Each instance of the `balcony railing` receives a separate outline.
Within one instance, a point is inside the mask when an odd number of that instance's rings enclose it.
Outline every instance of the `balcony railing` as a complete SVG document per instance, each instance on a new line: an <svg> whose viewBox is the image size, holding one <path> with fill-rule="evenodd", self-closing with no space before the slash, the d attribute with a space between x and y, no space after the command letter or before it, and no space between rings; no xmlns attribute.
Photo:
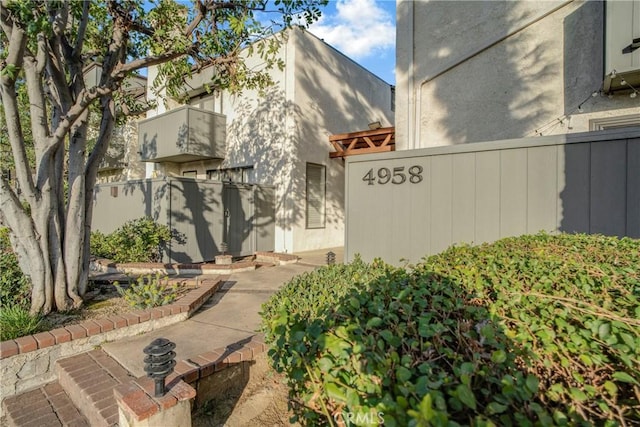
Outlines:
<svg viewBox="0 0 640 427"><path fill-rule="evenodd" d="M179 163L207 159L223 159L225 152L226 130L226 116L208 111L188 106L184 106L142 121L138 125L138 135L141 160L149 162L163 162L167 161Z"/></svg>

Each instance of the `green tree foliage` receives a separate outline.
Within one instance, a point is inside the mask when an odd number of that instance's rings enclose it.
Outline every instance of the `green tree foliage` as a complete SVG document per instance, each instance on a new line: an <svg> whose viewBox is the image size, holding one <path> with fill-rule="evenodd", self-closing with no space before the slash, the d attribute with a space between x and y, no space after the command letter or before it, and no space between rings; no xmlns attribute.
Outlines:
<svg viewBox="0 0 640 427"><path fill-rule="evenodd" d="M150 86L179 99L185 94L185 80L206 67L213 71L209 89L239 91L245 88L261 88L270 83L268 69L279 65L276 54L285 33L277 31L296 24L306 25L317 19L326 0L276 0L272 2L253 0L195 0L190 4L169 0L52 1L36 0L0 0L0 89L2 112L0 149L4 155L10 145L11 160L0 164L3 170L12 168L11 180L5 172L0 179L0 223L8 227L11 243L21 268L32 282L31 313L47 313L54 309L67 310L81 304L89 273L89 246L94 187L100 162L106 153L115 127L122 114L139 112L144 101L127 83L147 67L158 66L158 77ZM247 67L245 51L262 60L262 67ZM88 78L90 67L99 67L97 82Z"/></svg>
<svg viewBox="0 0 640 427"><path fill-rule="evenodd" d="M334 425L338 423L376 426L381 418L387 426L429 426L469 425L496 426L561 425L635 425L640 419L640 241L599 236L543 234L513 238L475 247L455 247L427 259L410 270L394 268L377 261L369 265L357 260L350 265L326 267L291 281L263 306L264 329L274 367L287 375L294 410L299 421L313 425Z"/></svg>

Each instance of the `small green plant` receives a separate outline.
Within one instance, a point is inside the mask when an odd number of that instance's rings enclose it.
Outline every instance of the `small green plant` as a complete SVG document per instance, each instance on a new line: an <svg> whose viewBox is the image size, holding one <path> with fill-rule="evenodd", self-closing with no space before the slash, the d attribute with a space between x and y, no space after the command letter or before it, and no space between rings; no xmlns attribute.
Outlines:
<svg viewBox="0 0 640 427"><path fill-rule="evenodd" d="M163 249L172 237L171 229L165 225L159 224L149 217L145 217L127 222L111 234L104 234L98 231L91 232L91 253L95 256L107 258L119 263L134 262L161 262Z"/></svg>
<svg viewBox="0 0 640 427"><path fill-rule="evenodd" d="M31 287L29 277L25 276L19 266L17 258L12 248L9 238L7 228L0 228L0 273L0 306L12 306L17 305L26 309L29 307Z"/></svg>
<svg viewBox="0 0 640 427"><path fill-rule="evenodd" d="M130 281L131 285L125 289L117 282L113 283L118 291L123 297L129 305L135 308L145 309L170 304L176 299L179 288L178 284L169 285L166 276L162 277L158 272L154 275L141 276Z"/></svg>
<svg viewBox="0 0 640 427"><path fill-rule="evenodd" d="M29 310L18 305L11 305L0 308L0 340L4 341L39 332L42 325L43 318L39 315L34 315L30 314Z"/></svg>

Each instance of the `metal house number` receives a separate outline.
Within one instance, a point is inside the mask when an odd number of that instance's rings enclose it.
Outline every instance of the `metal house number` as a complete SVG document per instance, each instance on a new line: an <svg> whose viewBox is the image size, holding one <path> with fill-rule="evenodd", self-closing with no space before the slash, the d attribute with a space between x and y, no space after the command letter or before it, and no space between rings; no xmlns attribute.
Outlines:
<svg viewBox="0 0 640 427"><path fill-rule="evenodd" d="M404 167L395 167L392 169L385 167L380 167L375 172L373 167L365 174L362 180L368 183L368 185L374 185L376 182L381 185L387 184L390 182L397 185L403 184L407 182L414 184L420 183L423 179L422 172L423 174L423 167L419 165L410 166L406 172Z"/></svg>

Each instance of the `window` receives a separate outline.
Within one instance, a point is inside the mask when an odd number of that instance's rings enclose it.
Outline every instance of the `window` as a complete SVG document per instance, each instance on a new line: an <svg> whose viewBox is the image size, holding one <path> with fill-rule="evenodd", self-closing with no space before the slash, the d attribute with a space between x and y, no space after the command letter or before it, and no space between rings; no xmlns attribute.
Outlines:
<svg viewBox="0 0 640 427"><path fill-rule="evenodd" d="M326 188L326 175L325 166L311 163L307 163L306 170L306 228L325 228L325 210Z"/></svg>
<svg viewBox="0 0 640 427"><path fill-rule="evenodd" d="M239 167L223 169L217 169L207 170L207 179L211 180L227 182L240 183L249 183L253 181L253 166L243 166Z"/></svg>
<svg viewBox="0 0 640 427"><path fill-rule="evenodd" d="M640 126L640 117L637 115L625 115L627 116L609 117L603 118L593 119L589 121L590 129L592 131L603 130L607 129L627 127Z"/></svg>
<svg viewBox="0 0 640 427"><path fill-rule="evenodd" d="M184 176L182 177L193 178L197 178L197 172L196 170L192 170L190 171L183 171L182 175Z"/></svg>

